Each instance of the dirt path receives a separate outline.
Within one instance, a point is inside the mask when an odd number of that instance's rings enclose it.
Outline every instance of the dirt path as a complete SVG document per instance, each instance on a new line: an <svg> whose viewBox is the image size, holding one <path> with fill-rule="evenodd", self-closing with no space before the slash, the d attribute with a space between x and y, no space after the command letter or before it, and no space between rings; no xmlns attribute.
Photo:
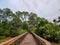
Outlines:
<svg viewBox="0 0 60 45"><path fill-rule="evenodd" d="M37 45L37 44L34 39L32 35L33 34L28 33L26 37L24 39L20 44L21 45Z"/></svg>

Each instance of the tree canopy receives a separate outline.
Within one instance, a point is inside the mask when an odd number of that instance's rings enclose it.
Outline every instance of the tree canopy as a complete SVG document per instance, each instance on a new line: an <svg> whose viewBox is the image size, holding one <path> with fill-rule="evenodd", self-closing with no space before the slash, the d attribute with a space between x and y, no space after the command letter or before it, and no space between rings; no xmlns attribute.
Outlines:
<svg viewBox="0 0 60 45"><path fill-rule="evenodd" d="M60 41L60 24L56 24L60 22L60 16L58 17L58 20L57 19L53 19L53 21L54 23L49 22L47 19L36 16L38 15L32 12L30 13L26 11L22 11L22 12L21 11L17 11L14 14L12 10L8 8L0 9L0 15L3 15L3 16L6 15L7 16L7 20L3 21L2 19L0 20L0 36L7 36L7 37L10 36L10 37L13 37L19 35L20 33L19 33L21 30L24 30L24 31L27 30L27 31L32 31L38 35L50 41L56 41L56 42L59 42ZM2 18L4 19L3 17ZM11 19L9 20L9 19ZM2 20L2 22L1 21ZM1 18L1 17L0 17Z"/></svg>

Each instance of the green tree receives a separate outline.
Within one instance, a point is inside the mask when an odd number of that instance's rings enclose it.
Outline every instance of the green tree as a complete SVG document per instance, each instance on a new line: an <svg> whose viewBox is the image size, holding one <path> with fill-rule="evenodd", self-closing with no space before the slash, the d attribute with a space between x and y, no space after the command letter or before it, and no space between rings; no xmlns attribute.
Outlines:
<svg viewBox="0 0 60 45"><path fill-rule="evenodd" d="M27 22L23 22L22 24L22 28L25 30L28 30L28 23Z"/></svg>
<svg viewBox="0 0 60 45"><path fill-rule="evenodd" d="M28 12L23 12L25 11L22 12L24 17L24 21L26 21L26 19L27 19L29 15Z"/></svg>
<svg viewBox="0 0 60 45"><path fill-rule="evenodd" d="M37 21L37 15L34 13L30 13L29 16L29 23L31 26L35 26Z"/></svg>
<svg viewBox="0 0 60 45"><path fill-rule="evenodd" d="M12 11L8 8L4 8L6 9L3 9L3 15L11 16Z"/></svg>
<svg viewBox="0 0 60 45"><path fill-rule="evenodd" d="M1 8L0 10L0 14L2 14L3 10Z"/></svg>
<svg viewBox="0 0 60 45"><path fill-rule="evenodd" d="M23 14L22 16L23 13L19 11L16 12L16 17L20 18L18 19L24 19L22 18Z"/></svg>

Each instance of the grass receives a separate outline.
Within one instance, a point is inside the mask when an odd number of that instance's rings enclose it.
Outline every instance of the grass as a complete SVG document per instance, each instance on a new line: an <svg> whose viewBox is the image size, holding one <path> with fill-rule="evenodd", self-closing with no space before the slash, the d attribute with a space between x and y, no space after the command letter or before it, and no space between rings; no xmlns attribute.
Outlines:
<svg viewBox="0 0 60 45"><path fill-rule="evenodd" d="M10 39L11 37L0 36L0 43Z"/></svg>
<svg viewBox="0 0 60 45"><path fill-rule="evenodd" d="M20 29L19 34L22 34L26 32L28 30L21 30Z"/></svg>
<svg viewBox="0 0 60 45"><path fill-rule="evenodd" d="M6 37L4 36L0 36L0 39L4 39Z"/></svg>
<svg viewBox="0 0 60 45"><path fill-rule="evenodd" d="M11 39L11 37L1 36L0 37L0 43L5 41ZM21 30L20 29L19 34L22 34L26 32L26 30Z"/></svg>

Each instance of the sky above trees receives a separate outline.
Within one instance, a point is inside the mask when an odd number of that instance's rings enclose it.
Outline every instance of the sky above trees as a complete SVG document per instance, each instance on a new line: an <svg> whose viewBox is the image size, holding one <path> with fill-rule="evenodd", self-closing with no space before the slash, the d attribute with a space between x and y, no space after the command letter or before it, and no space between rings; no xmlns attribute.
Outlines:
<svg viewBox="0 0 60 45"><path fill-rule="evenodd" d="M0 0L0 7L1 9L6 8L10 8L13 12L14 10L14 12L18 10L23 11L33 12L38 14L38 16L43 17L49 20L50 21L51 21L56 18L58 17L56 16L60 16L60 10L59 12L60 6L60 0Z"/></svg>

